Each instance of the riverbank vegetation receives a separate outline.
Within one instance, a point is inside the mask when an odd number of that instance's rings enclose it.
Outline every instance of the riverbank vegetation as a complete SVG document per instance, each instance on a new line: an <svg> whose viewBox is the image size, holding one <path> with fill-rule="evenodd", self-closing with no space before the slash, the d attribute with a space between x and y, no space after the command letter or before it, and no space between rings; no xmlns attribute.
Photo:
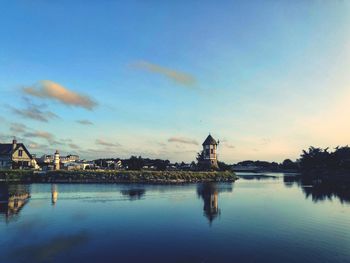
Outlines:
<svg viewBox="0 0 350 263"><path fill-rule="evenodd" d="M206 172L176 171L122 171L112 170L94 171L90 170L80 171L67 171L63 170L59 171L53 171L41 172L17 170L0 170L0 180L9 182L13 181L26 182L68 182L91 183L107 183L130 182L155 183L184 183L214 181L212 182L230 181L234 181L237 179L236 175L232 172L227 171L223 172L218 171Z"/></svg>
<svg viewBox="0 0 350 263"><path fill-rule="evenodd" d="M350 147L346 146L342 147L336 147L334 151L330 151L329 148L324 149L320 148L311 147L306 151L304 150L299 160L299 165L302 176L304 179L317 180L326 180L339 181L343 182L350 183Z"/></svg>

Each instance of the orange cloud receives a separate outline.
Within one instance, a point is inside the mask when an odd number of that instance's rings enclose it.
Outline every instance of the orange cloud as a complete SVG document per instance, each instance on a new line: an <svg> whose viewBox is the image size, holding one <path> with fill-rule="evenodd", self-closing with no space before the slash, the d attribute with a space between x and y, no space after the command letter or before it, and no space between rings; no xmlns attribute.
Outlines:
<svg viewBox="0 0 350 263"><path fill-rule="evenodd" d="M137 68L141 69L154 73L158 73L162 75L179 84L181 84L187 86L193 86L196 82L195 78L189 74L171 69L167 68L154 64L144 61L140 61L133 64L131 65Z"/></svg>
<svg viewBox="0 0 350 263"><path fill-rule="evenodd" d="M33 87L27 87L23 88L24 93L35 97L47 99L51 99L56 100L66 105L81 107L91 110L98 104L88 96L79 94L75 92L71 91L57 83L53 82L49 80L43 80L38 84Z"/></svg>

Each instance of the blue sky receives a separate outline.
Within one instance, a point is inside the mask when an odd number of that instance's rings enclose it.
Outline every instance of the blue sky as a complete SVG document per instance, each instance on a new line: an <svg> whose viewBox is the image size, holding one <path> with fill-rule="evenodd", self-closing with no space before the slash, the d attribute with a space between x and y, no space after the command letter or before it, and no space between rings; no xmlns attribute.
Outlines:
<svg viewBox="0 0 350 263"><path fill-rule="evenodd" d="M208 133L220 140L219 157L228 162L250 159L281 161L286 158L296 159L302 150L311 145L324 147L350 144L349 103L350 98L350 1L305 1L198 1L90 1L3 1L0 32L0 141L9 141L14 136L25 142L33 153L50 153L57 148L63 153L77 153L86 158L105 157L127 157L133 154L157 158L168 158L173 161L192 161Z"/></svg>

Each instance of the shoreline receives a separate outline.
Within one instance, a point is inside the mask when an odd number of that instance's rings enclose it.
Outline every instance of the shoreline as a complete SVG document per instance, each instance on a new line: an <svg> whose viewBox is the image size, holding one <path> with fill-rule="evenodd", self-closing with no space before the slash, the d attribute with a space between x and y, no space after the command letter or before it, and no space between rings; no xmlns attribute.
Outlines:
<svg viewBox="0 0 350 263"><path fill-rule="evenodd" d="M193 171L123 171L110 170L108 171L64 171L66 170L41 172L30 170L0 170L0 182L9 183L80 183L84 184L95 183L104 183L108 184L129 183L172 184L200 183L203 182L235 182L238 178L234 172L226 171L222 172L218 171L207 172Z"/></svg>

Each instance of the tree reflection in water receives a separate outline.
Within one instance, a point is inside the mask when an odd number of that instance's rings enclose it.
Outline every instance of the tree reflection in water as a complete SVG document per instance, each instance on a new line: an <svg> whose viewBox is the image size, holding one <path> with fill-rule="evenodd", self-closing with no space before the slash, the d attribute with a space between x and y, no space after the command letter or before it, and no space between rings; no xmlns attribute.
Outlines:
<svg viewBox="0 0 350 263"><path fill-rule="evenodd" d="M21 210L27 203L30 197L30 192L29 185L17 184L0 184L0 216L5 218L6 223L16 219L18 215Z"/></svg>
<svg viewBox="0 0 350 263"><path fill-rule="evenodd" d="M221 211L218 204L219 194L221 192L232 192L233 188L231 183L226 184L208 183L201 183L203 184L198 184L197 189L197 191L198 197L202 198L204 202L204 208L203 206L204 215L209 220L210 226L216 217L217 218L220 215Z"/></svg>
<svg viewBox="0 0 350 263"><path fill-rule="evenodd" d="M326 200L331 200L335 198L339 200L342 203L350 203L350 185L338 182L331 181L319 182L314 182L297 177L285 176L284 181L285 186L290 187L294 185L298 185L302 190L306 197L307 198L311 198L313 202L318 202Z"/></svg>
<svg viewBox="0 0 350 263"><path fill-rule="evenodd" d="M133 188L131 189L121 190L121 194L128 197L130 201L137 200L138 200L142 198L145 194L146 190L142 188Z"/></svg>

